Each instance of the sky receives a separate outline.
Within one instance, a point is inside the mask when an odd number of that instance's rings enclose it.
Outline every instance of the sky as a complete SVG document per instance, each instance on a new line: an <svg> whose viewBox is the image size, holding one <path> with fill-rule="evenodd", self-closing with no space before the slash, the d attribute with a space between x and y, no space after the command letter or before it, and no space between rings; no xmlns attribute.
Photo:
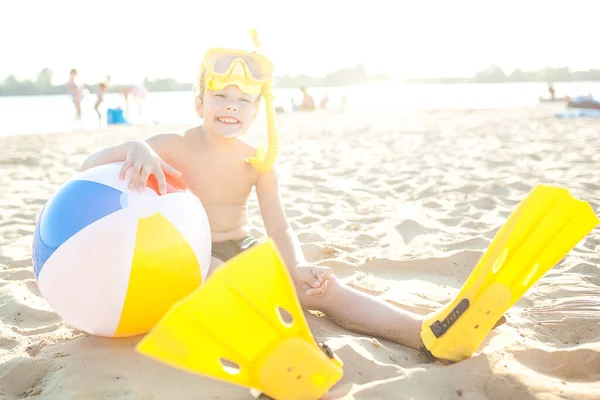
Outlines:
<svg viewBox="0 0 600 400"><path fill-rule="evenodd" d="M70 68L78 68L83 82L94 83L110 75L114 83L135 83L143 79L172 78L182 82L194 82L205 50L211 47L237 47L251 49L250 28L258 29L264 53L274 60L277 75L303 73L319 77L331 70L363 64L369 73L390 75L395 78L453 76L470 76L494 63L509 72L514 69L533 70L548 67L570 66L574 70L600 68L600 52L597 45L598 30L596 26L600 9L600 0L543 1L533 0L475 1L471 0L409 1L377 0L357 1L351 6L352 0L240 1L172 0L155 2L136 0L77 1L71 0L36 1L22 0L0 2L0 81L11 73L20 79L34 79L43 67L53 69L55 84L66 81Z"/></svg>

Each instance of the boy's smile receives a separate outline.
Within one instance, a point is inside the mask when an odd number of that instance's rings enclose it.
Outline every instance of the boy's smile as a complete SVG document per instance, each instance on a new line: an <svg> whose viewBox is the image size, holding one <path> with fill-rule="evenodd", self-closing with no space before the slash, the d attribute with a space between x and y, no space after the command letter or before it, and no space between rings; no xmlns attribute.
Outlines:
<svg viewBox="0 0 600 400"><path fill-rule="evenodd" d="M237 118L231 117L217 117L217 121L226 124L239 124L240 122Z"/></svg>
<svg viewBox="0 0 600 400"><path fill-rule="evenodd" d="M245 133L254 119L258 110L258 96L245 94L237 85L230 85L221 90L207 90L202 101L199 110L199 115L204 118L205 126L208 131L226 139L238 137Z"/></svg>

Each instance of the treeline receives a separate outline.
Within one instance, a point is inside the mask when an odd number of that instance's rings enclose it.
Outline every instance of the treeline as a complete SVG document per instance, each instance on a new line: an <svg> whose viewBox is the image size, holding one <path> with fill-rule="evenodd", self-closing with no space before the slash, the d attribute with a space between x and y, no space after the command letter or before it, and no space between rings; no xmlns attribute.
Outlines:
<svg viewBox="0 0 600 400"><path fill-rule="evenodd" d="M14 75L8 76L4 81L0 83L0 96L39 95L47 95L64 94L68 93L66 82L60 85L53 85L52 82L53 73L49 68L45 68L40 71L36 80L17 80ZM170 91L191 90L193 84L185 83L180 83L172 79L160 79L154 80L144 79L144 85L150 91ZM109 92L117 93L123 88L127 85L109 85ZM96 93L98 89L98 84L84 84L84 87L92 93Z"/></svg>
<svg viewBox="0 0 600 400"><path fill-rule="evenodd" d="M353 68L340 69L329 73L321 78L317 78L303 75L295 76L286 75L274 78L274 86L281 88L296 88L300 86L315 87L329 87L351 85L374 79L387 79L383 76L369 76L363 66L359 65ZM0 82L0 96L37 95L45 95L64 94L68 92L66 83L58 85L52 85L53 70L45 68L40 71L36 80L19 80L13 75L8 76L4 81ZM144 84L148 91L184 91L193 89L193 83L182 83L170 78L153 80L145 79ZM92 93L96 93L98 89L98 84L85 84L84 86ZM109 92L118 92L126 85L109 85Z"/></svg>
<svg viewBox="0 0 600 400"><path fill-rule="evenodd" d="M323 77L319 78L302 75L295 76L287 75L276 77L275 82L275 87L288 88L298 88L299 86L314 87L334 87L351 85L373 80L384 80L389 78L383 75L375 76L370 76L362 65L355 66L357 67L339 69L328 73Z"/></svg>
<svg viewBox="0 0 600 400"><path fill-rule="evenodd" d="M571 71L569 67L553 68L547 68L535 71L525 71L517 69L508 74L499 66L493 65L478 73L474 76L465 78L454 78L448 77L425 79L409 79L408 82L415 83L498 83L521 82L549 82L582 81L600 81L600 70L596 69L592 69L585 71Z"/></svg>

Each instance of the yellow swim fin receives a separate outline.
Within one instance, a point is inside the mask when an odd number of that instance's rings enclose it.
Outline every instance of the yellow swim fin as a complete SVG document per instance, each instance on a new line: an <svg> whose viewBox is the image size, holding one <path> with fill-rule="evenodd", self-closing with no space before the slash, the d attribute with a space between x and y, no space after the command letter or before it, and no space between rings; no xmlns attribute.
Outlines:
<svg viewBox="0 0 600 400"><path fill-rule="evenodd" d="M273 242L269 240L245 251L214 272L210 278L197 290L174 306L139 344L136 349L141 353L178 368L258 390L277 400L294 399L318 399L342 377L342 363L326 345L316 343L308 327L290 276Z"/></svg>
<svg viewBox="0 0 600 400"><path fill-rule="evenodd" d="M597 225L599 221L589 203L573 198L567 189L538 185L519 205L499 231L456 297L442 309L426 316L422 325L421 339L425 353L436 358L456 362L470 357L504 313L540 278L563 258L569 251Z"/></svg>

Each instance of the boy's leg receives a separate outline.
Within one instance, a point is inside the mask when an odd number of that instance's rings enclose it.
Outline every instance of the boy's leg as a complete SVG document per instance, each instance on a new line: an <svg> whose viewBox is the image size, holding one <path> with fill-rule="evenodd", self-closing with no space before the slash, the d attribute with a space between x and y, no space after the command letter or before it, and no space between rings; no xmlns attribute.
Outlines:
<svg viewBox="0 0 600 400"><path fill-rule="evenodd" d="M394 306L373 296L366 294L347 286L333 278L329 280L326 292L323 297L316 297L308 295L300 287L296 287L301 304L304 308L318 310L324 313L334 322L349 330L359 333L366 334L393 341L418 350L421 346L420 331L421 333L422 320L421 316Z"/></svg>

